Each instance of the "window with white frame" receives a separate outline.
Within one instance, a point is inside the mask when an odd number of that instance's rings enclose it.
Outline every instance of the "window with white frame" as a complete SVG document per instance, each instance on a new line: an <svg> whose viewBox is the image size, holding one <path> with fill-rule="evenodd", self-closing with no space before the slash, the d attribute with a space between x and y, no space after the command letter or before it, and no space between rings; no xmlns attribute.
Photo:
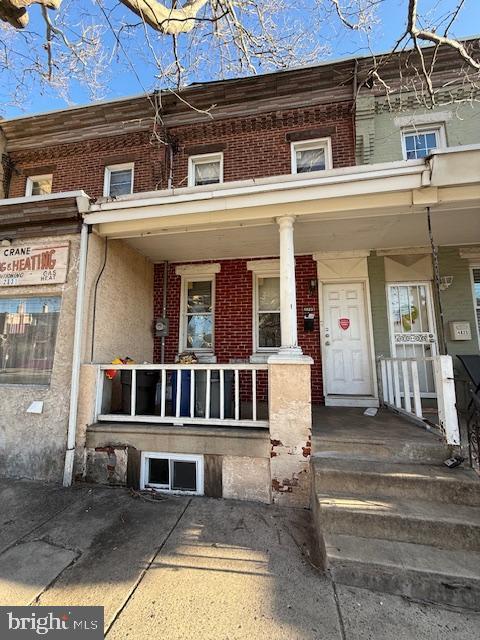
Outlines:
<svg viewBox="0 0 480 640"><path fill-rule="evenodd" d="M443 126L430 127L426 128L417 127L419 128L404 129L402 132L402 142L404 159L408 160L424 158L430 155L433 150L447 146L445 145L445 135Z"/></svg>
<svg viewBox="0 0 480 640"><path fill-rule="evenodd" d="M105 167L104 184L104 196L109 197L117 197L133 193L134 163L125 163L123 164L110 165Z"/></svg>
<svg viewBox="0 0 480 640"><path fill-rule="evenodd" d="M0 297L0 384L26 384L49 385L53 367L57 330L59 322L61 297L42 296L40 297Z"/></svg>
<svg viewBox="0 0 480 640"><path fill-rule="evenodd" d="M257 273L255 276L255 345L257 351L276 351L281 345L280 318L280 278L269 274L264 276Z"/></svg>
<svg viewBox="0 0 480 640"><path fill-rule="evenodd" d="M188 186L192 187L205 185L223 183L223 153L212 153L189 157L188 176Z"/></svg>
<svg viewBox="0 0 480 640"><path fill-rule="evenodd" d="M215 276L220 270L220 263L210 263L201 265L177 265L176 274L181 276L181 298L179 351L214 352L214 313L215 291Z"/></svg>
<svg viewBox="0 0 480 640"><path fill-rule="evenodd" d="M150 488L168 492L198 495L204 495L204 462L203 455L178 454L154 452L141 452L141 474L140 483L141 489Z"/></svg>
<svg viewBox="0 0 480 640"><path fill-rule="evenodd" d="M311 140L291 143L291 155L292 173L302 173L332 169L332 161L331 142L330 138Z"/></svg>
<svg viewBox="0 0 480 640"><path fill-rule="evenodd" d="M52 174L44 174L46 175L29 176L27 177L26 188L26 192L25 194L27 197L32 196L46 195L51 193L52 187L53 178Z"/></svg>
<svg viewBox="0 0 480 640"><path fill-rule="evenodd" d="M473 297L474 305L477 325L477 329L479 340L480 342L480 265L472 267L472 275Z"/></svg>

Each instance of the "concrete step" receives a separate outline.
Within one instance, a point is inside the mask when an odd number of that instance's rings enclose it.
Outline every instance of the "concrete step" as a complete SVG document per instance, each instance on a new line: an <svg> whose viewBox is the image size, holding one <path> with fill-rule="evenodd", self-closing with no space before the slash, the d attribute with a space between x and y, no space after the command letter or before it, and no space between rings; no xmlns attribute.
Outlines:
<svg viewBox="0 0 480 640"><path fill-rule="evenodd" d="M367 437L363 439L358 435L353 437L329 435L317 435L312 438L313 453L340 457L352 455L358 459L373 460L385 460L409 464L440 464L452 454L452 447L448 445L437 435L425 433L423 438L412 439Z"/></svg>
<svg viewBox="0 0 480 640"><path fill-rule="evenodd" d="M429 501L443 503L451 503L453 512L456 505L480 506L480 480L471 468L460 468L450 469L442 465L408 465L365 460L345 457L340 458L322 454L315 454L312 458L316 489L323 493L338 492L355 496L367 495L377 498L387 496L403 498L413 501Z"/></svg>
<svg viewBox="0 0 480 640"><path fill-rule="evenodd" d="M414 599L476 610L480 610L480 553L439 549L431 546L348 535L326 534L323 538L323 549L325 556L325 564L335 581L342 584L367 588L377 591L406 596Z"/></svg>
<svg viewBox="0 0 480 640"><path fill-rule="evenodd" d="M376 538L428 545L444 549L480 551L480 508L461 505L449 505L442 503L418 501L402 498L363 496L353 496L348 493L322 493L317 490L316 497L318 504L319 524L324 534L348 534L353 533L364 538Z"/></svg>

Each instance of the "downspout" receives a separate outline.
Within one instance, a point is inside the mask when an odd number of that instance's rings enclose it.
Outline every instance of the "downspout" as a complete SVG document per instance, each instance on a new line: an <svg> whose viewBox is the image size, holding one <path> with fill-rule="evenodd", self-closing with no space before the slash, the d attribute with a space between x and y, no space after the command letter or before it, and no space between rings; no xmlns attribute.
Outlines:
<svg viewBox="0 0 480 640"><path fill-rule="evenodd" d="M80 372L83 325L85 290L86 271L89 229L87 224L83 223L81 230L79 260L77 289L74 334L72 364L72 371L69 415L67 437L67 447L66 451L63 481L63 486L67 487L72 485L76 436L76 429L78 406Z"/></svg>
<svg viewBox="0 0 480 640"><path fill-rule="evenodd" d="M438 248L434 241L431 220L430 207L426 206L428 231L432 254L432 258L434 277L434 283L435 295L438 308L439 317L440 321L439 336L440 349L444 355L448 355L448 350L444 330L444 319L440 283L440 273L438 257Z"/></svg>

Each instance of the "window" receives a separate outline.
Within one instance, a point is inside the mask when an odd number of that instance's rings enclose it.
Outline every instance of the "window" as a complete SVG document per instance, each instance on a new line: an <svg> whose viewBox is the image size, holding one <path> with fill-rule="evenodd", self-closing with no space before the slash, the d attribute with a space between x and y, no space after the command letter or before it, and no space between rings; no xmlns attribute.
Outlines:
<svg viewBox="0 0 480 640"><path fill-rule="evenodd" d="M104 196L109 197L116 197L133 193L134 163L127 163L125 164L120 164L107 166L105 169L104 186Z"/></svg>
<svg viewBox="0 0 480 640"><path fill-rule="evenodd" d="M209 277L208 279L184 280L183 309L183 340L181 346L181 350L205 351L213 351L213 277Z"/></svg>
<svg viewBox="0 0 480 640"><path fill-rule="evenodd" d="M473 289L474 305L477 324L478 335L480 341L480 266L476 267L472 267L472 279Z"/></svg>
<svg viewBox="0 0 480 640"><path fill-rule="evenodd" d="M404 159L408 160L413 159L418 159L426 157L430 155L431 151L446 146L443 126L434 128L424 129L419 128L402 131L403 153Z"/></svg>
<svg viewBox="0 0 480 640"><path fill-rule="evenodd" d="M291 142L291 151L292 173L302 173L325 170L332 168L332 164L331 143L330 138L326 138L300 142Z"/></svg>
<svg viewBox="0 0 480 640"><path fill-rule="evenodd" d="M0 383L7 384L28 384L49 385L53 366L57 330L59 318L61 297L33 297L31 298L0 298Z"/></svg>
<svg viewBox="0 0 480 640"><path fill-rule="evenodd" d="M223 153L215 153L189 157L188 178L188 187L222 183L223 181Z"/></svg>
<svg viewBox="0 0 480 640"><path fill-rule="evenodd" d="M26 190L25 196L37 196L50 194L52 190L52 181L53 177L52 174L47 174L45 175L31 176L27 177Z"/></svg>
<svg viewBox="0 0 480 640"><path fill-rule="evenodd" d="M256 344L257 350L263 350L276 351L281 345L280 322L280 278L276 276L272 276L264 277L260 275L256 275L256 293L255 316Z"/></svg>
<svg viewBox="0 0 480 640"><path fill-rule="evenodd" d="M152 488L170 492L203 495L204 491L203 469L204 465L203 455L195 455L149 452L142 452L141 459L141 489Z"/></svg>

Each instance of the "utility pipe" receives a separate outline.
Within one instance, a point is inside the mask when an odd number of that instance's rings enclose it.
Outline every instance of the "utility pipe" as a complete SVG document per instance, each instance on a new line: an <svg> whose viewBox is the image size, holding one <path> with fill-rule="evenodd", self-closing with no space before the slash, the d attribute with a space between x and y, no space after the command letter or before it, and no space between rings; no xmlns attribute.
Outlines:
<svg viewBox="0 0 480 640"><path fill-rule="evenodd" d="M67 487L72 485L76 436L76 431L78 404L82 340L84 308L86 271L88 243L88 225L84 223L81 229L78 273L75 318L72 364L72 370L70 400L67 440L63 481L63 486Z"/></svg>

